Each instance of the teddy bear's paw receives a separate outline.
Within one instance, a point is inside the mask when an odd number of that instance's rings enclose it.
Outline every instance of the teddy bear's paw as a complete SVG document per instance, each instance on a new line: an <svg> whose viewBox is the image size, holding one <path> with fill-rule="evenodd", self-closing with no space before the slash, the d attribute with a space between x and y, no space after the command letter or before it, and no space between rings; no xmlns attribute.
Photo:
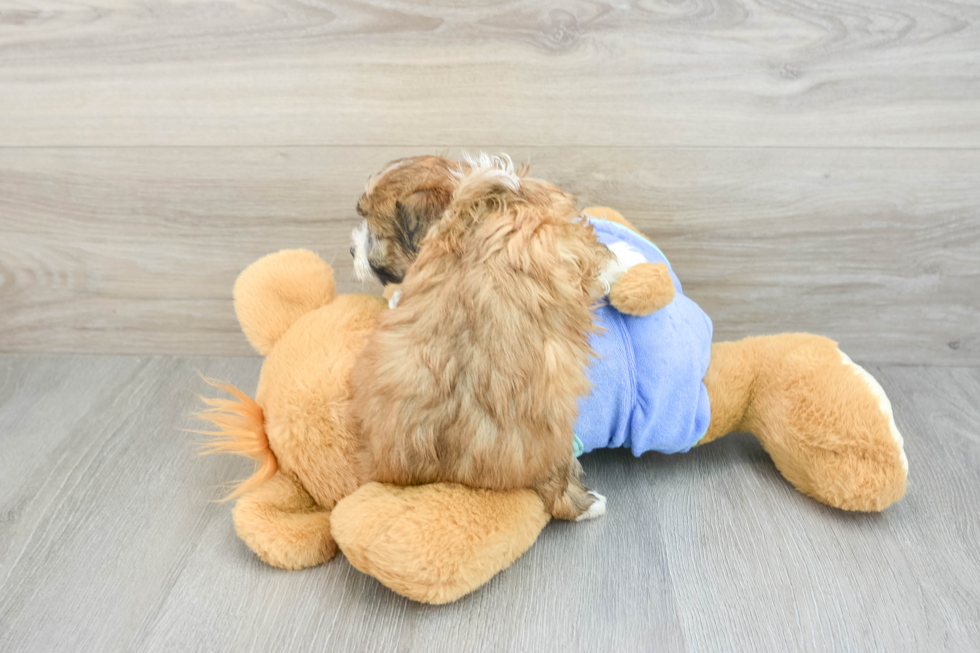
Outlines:
<svg viewBox="0 0 980 653"><path fill-rule="evenodd" d="M275 567L296 570L318 565L331 558L336 550L336 544L331 534L331 512L318 505L299 483L280 471L270 480L242 496L236 504L232 512L237 534L263 561Z"/></svg>
<svg viewBox="0 0 980 653"><path fill-rule="evenodd" d="M606 513L606 506L607 502L606 497L591 490L587 493L592 496L594 500L588 510L578 516L575 520L576 522L595 519L602 516Z"/></svg>
<svg viewBox="0 0 980 653"><path fill-rule="evenodd" d="M843 363L854 371L868 387L877 400L879 409L884 416L888 419L890 435L898 448L902 467L907 475L908 469L908 461L904 449L904 440L896 424L891 403L879 382L861 366L853 362L847 354L842 351L838 350Z"/></svg>
<svg viewBox="0 0 980 653"><path fill-rule="evenodd" d="M881 511L901 498L905 494L908 465L901 437L893 419L891 406L877 381L840 351L835 342L825 338L803 334L785 334L755 341L764 360L766 350L777 360L765 366L754 390L752 420L746 425L762 442L783 475L801 491L830 506L852 511Z"/></svg>
<svg viewBox="0 0 980 653"><path fill-rule="evenodd" d="M649 315L666 306L674 299L676 292L669 270L664 263L652 263L644 262L631 267L619 278L609 293L610 304L622 313L637 316Z"/></svg>

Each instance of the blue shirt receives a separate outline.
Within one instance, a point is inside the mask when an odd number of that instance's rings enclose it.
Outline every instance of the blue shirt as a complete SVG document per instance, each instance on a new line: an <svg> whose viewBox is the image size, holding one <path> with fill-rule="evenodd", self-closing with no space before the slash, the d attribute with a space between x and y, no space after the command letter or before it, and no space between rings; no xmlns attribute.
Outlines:
<svg viewBox="0 0 980 653"><path fill-rule="evenodd" d="M710 405L703 379L710 360L713 323L695 302L683 295L681 284L663 254L650 240L620 224L590 217L588 221L594 228L599 240L607 245L622 240L641 253L648 262L667 264L676 292L671 303L650 315L638 317L621 313L606 302L595 310L595 321L606 330L591 337L591 344L597 355L587 371L594 390L579 401L579 415L575 427L576 455L599 448L629 447L635 456L651 451L671 453L688 451L704 436L710 421Z"/></svg>

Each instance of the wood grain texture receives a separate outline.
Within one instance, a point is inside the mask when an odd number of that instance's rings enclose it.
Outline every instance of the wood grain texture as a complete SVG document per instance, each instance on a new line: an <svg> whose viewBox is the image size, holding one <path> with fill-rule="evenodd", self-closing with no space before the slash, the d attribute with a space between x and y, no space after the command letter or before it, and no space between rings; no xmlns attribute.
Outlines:
<svg viewBox="0 0 980 653"><path fill-rule="evenodd" d="M830 2L826 0L673 0L542 2L498 1L466 6L436 1L392 0L305 3L297 0L155 1L92 0L83 4L45 0L8 0L0 19L0 145L406 145L428 147L466 143L501 143L509 146L604 145L980 147L980 7L971 1L925 0Z"/></svg>
<svg viewBox="0 0 980 653"><path fill-rule="evenodd" d="M853 357L880 362L951 364L980 363L980 151L696 148L517 148L511 154L532 160L532 171L577 193L582 204L608 204L620 209L660 245L679 274L687 294L701 304L715 321L716 340L787 331L810 331L836 338ZM349 233L357 220L353 208L367 175L392 158L418 152L415 148L350 148L0 148L0 351L50 351L248 355L252 353L234 318L230 293L236 274L256 258L281 248L307 247L334 264L342 292L378 292L378 287L350 281Z"/></svg>
<svg viewBox="0 0 980 653"><path fill-rule="evenodd" d="M260 363L254 359L197 359L0 355L0 439L4 448L0 502L0 651L434 651L849 651L965 651L980 648L980 525L975 508L980 498L980 370L975 368L871 367L892 399L911 465L907 497L881 515L850 514L826 508L800 495L780 477L765 453L749 436L734 435L688 454L635 458L622 451L593 454L583 459L590 485L610 497L610 513L591 524L550 524L526 555L472 596L438 609L403 600L337 558L315 569L286 573L261 564L235 536L229 506L209 502L222 494L217 485L243 476L250 466L239 458L193 458L190 437L179 432L196 402L190 390L202 390L195 369L253 389Z"/></svg>

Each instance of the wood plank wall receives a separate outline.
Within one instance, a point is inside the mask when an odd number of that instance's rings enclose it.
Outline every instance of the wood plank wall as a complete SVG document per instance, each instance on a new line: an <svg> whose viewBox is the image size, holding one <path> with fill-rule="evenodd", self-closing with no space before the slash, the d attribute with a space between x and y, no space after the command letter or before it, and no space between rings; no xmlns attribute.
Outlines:
<svg viewBox="0 0 980 653"><path fill-rule="evenodd" d="M659 243L678 271L687 292L713 316L718 339L789 330L812 330L838 339L854 358L868 362L951 365L980 363L980 5L967 1L641 0L634 2L485 2L469 8L440 2L243 0L93 0L82 5L54 0L0 0L0 351L250 355L232 312L230 290L239 269L277 247L309 247L334 263L343 292L378 290L349 281L348 237L363 180L391 158L420 152L506 151L591 203L615 205Z"/></svg>

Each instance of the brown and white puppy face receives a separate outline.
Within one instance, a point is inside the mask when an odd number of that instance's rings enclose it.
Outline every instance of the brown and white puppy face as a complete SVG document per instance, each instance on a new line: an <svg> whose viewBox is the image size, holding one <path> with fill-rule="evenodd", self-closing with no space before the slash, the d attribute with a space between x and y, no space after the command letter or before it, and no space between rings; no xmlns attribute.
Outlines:
<svg viewBox="0 0 980 653"><path fill-rule="evenodd" d="M422 156L397 160L390 163L367 182L364 193L358 201L357 212L365 220L352 233L351 253L354 258L354 270L357 278L363 281L373 276L384 284L401 282L408 267L416 257L420 243L433 223L438 221L450 203L457 178L453 174L459 167L455 161L436 156Z"/></svg>

